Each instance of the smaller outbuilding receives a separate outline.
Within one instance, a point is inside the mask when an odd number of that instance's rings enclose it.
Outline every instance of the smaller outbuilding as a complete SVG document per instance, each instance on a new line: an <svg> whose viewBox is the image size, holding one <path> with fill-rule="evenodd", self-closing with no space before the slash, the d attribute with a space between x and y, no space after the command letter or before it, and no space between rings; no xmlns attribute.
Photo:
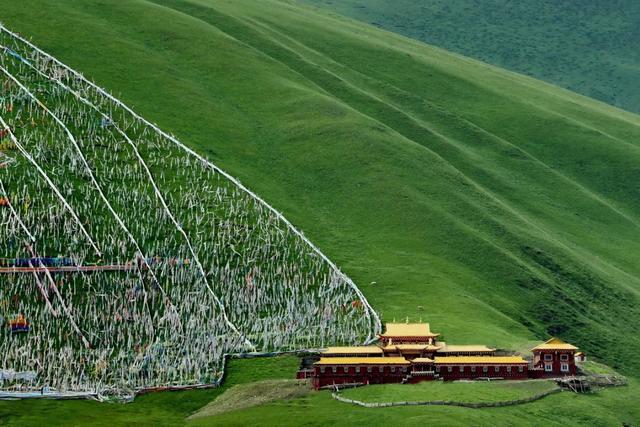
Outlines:
<svg viewBox="0 0 640 427"><path fill-rule="evenodd" d="M531 350L533 354L533 369L537 371L538 376L564 376L575 375L577 371L575 363L575 354L578 348L559 339L554 337L535 347Z"/></svg>

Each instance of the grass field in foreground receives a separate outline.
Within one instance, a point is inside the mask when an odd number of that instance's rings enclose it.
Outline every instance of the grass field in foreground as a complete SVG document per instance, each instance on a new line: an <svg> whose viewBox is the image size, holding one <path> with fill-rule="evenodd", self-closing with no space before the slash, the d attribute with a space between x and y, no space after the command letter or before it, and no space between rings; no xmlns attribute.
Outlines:
<svg viewBox="0 0 640 427"><path fill-rule="evenodd" d="M111 403L101 403L93 401L58 401L48 400L0 401L0 425L17 426L44 426L92 425L101 426L128 425L180 425L185 423L188 416L235 385L267 379L290 379L299 366L299 359L290 355L281 357L248 359L232 359L228 362L224 386L217 389L155 393L147 394L136 398L134 402L129 404Z"/></svg>
<svg viewBox="0 0 640 427"><path fill-rule="evenodd" d="M470 403L480 403L506 401L530 397L557 388L556 382L545 380L532 380L530 381L476 382L426 382L415 384L407 384L363 387L346 390L341 394L345 397L366 402L412 402L442 400Z"/></svg>
<svg viewBox="0 0 640 427"><path fill-rule="evenodd" d="M639 386L635 384L629 387L604 390L591 395L579 395L567 392L557 393L531 403L508 407L477 409L457 407L426 406L385 408L366 408L334 401L328 391L316 392L299 399L275 402L260 406L193 421L188 425L201 426L277 425L282 426L309 425L315 426L334 425L354 425L387 426L391 424L416 426L435 423L448 426L538 426L542 425L557 426L577 425L618 426L624 424L635 425L640 416L639 411L632 403Z"/></svg>
<svg viewBox="0 0 640 427"><path fill-rule="evenodd" d="M22 1L0 0L0 18L7 26L33 38L36 43L122 97L125 102L239 178L286 215L355 280L384 319L423 319L448 342L491 345L523 350L555 333L630 376L640 374L640 337L631 332L640 329L640 189L637 184L640 172L640 118L575 94L343 18L300 6L295 2L236 0L96 0ZM639 388L633 380L629 387L605 391L593 396L555 395L530 405L494 410L412 408L368 412L336 403L324 392L287 403L271 404L215 418L222 423L302 424L309 422L361 422L368 418L383 423L405 417L408 424L434 419L449 424L503 424L546 422L619 425L640 419L633 402ZM45 403L53 419L77 416L83 410L93 423L126 423L125 411L133 411L131 419L180 423L186 415L215 397L215 392L195 393L184 402L175 393L142 398L139 406L123 409L118 406L60 402ZM4 412L29 417L38 403L2 403Z"/></svg>

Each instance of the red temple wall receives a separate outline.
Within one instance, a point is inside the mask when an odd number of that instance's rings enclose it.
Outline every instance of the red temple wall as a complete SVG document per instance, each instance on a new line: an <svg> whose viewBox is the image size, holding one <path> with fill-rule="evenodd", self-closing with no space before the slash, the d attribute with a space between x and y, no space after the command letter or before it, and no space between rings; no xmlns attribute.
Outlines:
<svg viewBox="0 0 640 427"><path fill-rule="evenodd" d="M571 376L576 375L577 371L575 363L574 351L541 350L534 351L534 367L543 370L542 376ZM568 372L561 370L562 363L567 363L570 367ZM552 367L552 371L545 371L544 368L546 363L551 363ZM545 361L545 355L551 355L552 361ZM562 360L561 355L566 355L568 360Z"/></svg>
<svg viewBox="0 0 640 427"><path fill-rule="evenodd" d="M332 366L325 366L324 373L319 366L315 366L314 379L314 387L318 388L335 384L347 384L352 383L375 384L400 383L409 374L410 370L409 366L395 366L392 372L392 366L359 366L361 372L356 372L357 366L351 366L345 367L337 365L335 373ZM371 372L367 369L371 367Z"/></svg>
<svg viewBox="0 0 640 427"><path fill-rule="evenodd" d="M483 378L523 379L528 378L528 366L524 365L511 365L511 372L509 372L508 365L501 365L496 367L491 365L487 366L487 371L485 372L482 365L466 365L462 366L450 365L441 365L436 368L441 379L448 380L470 379ZM522 371L520 371L519 367L522 367ZM451 367L451 371L449 372L449 367Z"/></svg>

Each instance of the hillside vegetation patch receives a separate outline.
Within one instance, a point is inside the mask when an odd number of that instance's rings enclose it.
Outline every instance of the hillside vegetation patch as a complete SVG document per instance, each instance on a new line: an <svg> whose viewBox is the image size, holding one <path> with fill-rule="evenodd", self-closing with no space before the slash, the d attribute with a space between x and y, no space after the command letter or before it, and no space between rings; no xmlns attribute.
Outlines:
<svg viewBox="0 0 640 427"><path fill-rule="evenodd" d="M205 406L189 417L189 419L195 419L217 415L228 412L265 404L279 400L289 400L305 396L311 392L312 390L307 380L266 380L257 382L233 386L213 401Z"/></svg>

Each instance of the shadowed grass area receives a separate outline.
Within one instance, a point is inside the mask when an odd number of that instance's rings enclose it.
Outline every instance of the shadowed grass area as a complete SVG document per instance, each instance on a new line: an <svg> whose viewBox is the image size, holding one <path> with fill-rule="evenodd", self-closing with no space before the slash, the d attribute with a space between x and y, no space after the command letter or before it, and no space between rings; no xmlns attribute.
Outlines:
<svg viewBox="0 0 640 427"><path fill-rule="evenodd" d="M578 2L546 0L513 1L503 0L484 1L480 0L432 0L425 2L410 0L387 1L381 0L304 0L304 1L440 47L548 81L631 111L640 112L640 91L637 82L640 77L640 56L637 47L640 42L640 6L634 0L625 0L613 2L600 0L585 0Z"/></svg>
<svg viewBox="0 0 640 427"><path fill-rule="evenodd" d="M385 320L423 318L450 343L481 343L502 348L529 349L532 342L556 334L629 376L639 375L640 338L631 332L640 329L640 269L636 256L640 251L640 117L535 80L501 70L389 33L292 2L240 0L162 0L0 1L2 21L117 94L144 115L239 178L283 213L353 278ZM592 396L555 395L523 408L468 412L463 409L396 409L376 413L378 423L390 422L402 414L410 425L433 419L450 424L572 423L619 424L640 418L631 401L638 388L633 380L628 387ZM117 414L133 411L132 419L175 424L216 396L213 392L196 392L183 403L172 393L143 398L126 410L117 406L59 402L43 403L53 415L87 417L86 423L127 422ZM372 414L339 406L325 393L314 393L307 397L219 415L215 422L237 425L257 420L262 424L355 423ZM5 417L28 416L31 403L3 404Z"/></svg>

